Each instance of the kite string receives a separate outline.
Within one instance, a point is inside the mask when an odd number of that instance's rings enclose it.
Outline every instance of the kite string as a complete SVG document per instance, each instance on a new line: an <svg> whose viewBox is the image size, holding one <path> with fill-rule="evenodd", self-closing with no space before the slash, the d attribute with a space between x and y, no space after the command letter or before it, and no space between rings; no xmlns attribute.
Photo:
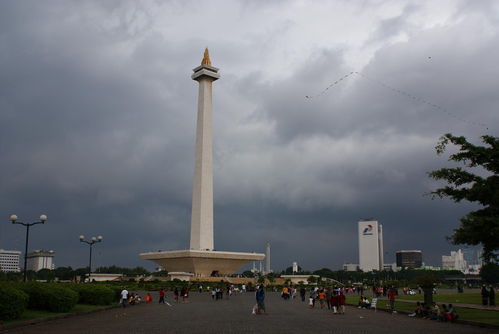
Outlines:
<svg viewBox="0 0 499 334"><path fill-rule="evenodd" d="M329 89L338 84L342 81L357 72L350 72L350 73L345 75L334 82L332 83L322 91L316 95L314 96L304 96L309 99L310 99L318 97L326 93Z"/></svg>
<svg viewBox="0 0 499 334"><path fill-rule="evenodd" d="M418 96L412 94L406 91L395 88L387 84L380 80L372 78L362 73L357 71L353 71L345 75L339 79L332 83L322 91L316 95L312 96L305 96L305 98L310 99L316 98L320 96L325 94L329 89L337 85L347 78L355 74L384 88L392 91L403 96L412 100L418 102L425 104L462 122L470 124L475 126L482 127L488 129L487 125L483 123L467 120L451 112L446 108L439 105L433 103L425 99Z"/></svg>

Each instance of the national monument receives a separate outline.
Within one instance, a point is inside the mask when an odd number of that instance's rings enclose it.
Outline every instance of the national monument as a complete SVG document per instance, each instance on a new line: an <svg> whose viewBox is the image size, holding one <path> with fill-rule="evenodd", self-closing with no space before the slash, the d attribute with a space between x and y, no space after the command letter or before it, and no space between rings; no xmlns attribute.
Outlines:
<svg viewBox="0 0 499 334"><path fill-rule="evenodd" d="M213 192L213 143L212 110L212 83L220 78L219 69L212 66L207 48L200 66L194 68L191 78L199 83L195 163L193 183L190 243L190 248L186 250L150 252L138 254L143 259L152 260L167 270L170 274L180 276L222 276L232 274L248 262L264 260L265 255L260 253L214 251Z"/></svg>

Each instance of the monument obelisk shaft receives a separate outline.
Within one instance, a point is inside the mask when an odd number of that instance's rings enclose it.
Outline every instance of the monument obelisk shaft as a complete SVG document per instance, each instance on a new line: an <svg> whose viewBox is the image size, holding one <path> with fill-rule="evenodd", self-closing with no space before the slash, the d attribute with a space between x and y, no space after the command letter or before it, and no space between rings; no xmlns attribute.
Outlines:
<svg viewBox="0 0 499 334"><path fill-rule="evenodd" d="M190 249L195 250L214 250L213 225L213 146L212 123L212 83L219 78L218 68L212 67L208 52L206 48L201 65L193 69L194 73L191 78L199 82L198 105L196 137L196 145L195 166L193 184Z"/></svg>
<svg viewBox="0 0 499 334"><path fill-rule="evenodd" d="M252 261L262 261L266 255L259 253L214 251L213 190L213 140L212 117L212 83L220 77L218 73L219 69L212 66L207 48L200 66L193 69L192 79L199 82L199 91L196 136L196 150L193 186L191 228L190 249L186 250L180 250L149 252L138 254L141 258L153 261L168 271L170 279L189 279L194 276L199 277L208 277L218 275L230 275L246 264Z"/></svg>

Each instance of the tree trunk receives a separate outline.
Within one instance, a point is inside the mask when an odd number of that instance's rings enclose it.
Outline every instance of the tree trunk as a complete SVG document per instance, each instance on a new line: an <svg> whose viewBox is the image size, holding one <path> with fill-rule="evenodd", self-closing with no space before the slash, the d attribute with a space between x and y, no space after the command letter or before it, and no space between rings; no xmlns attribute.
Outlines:
<svg viewBox="0 0 499 334"><path fill-rule="evenodd" d="M427 306L431 306L431 305L433 302L433 288L423 288L424 298L424 302Z"/></svg>

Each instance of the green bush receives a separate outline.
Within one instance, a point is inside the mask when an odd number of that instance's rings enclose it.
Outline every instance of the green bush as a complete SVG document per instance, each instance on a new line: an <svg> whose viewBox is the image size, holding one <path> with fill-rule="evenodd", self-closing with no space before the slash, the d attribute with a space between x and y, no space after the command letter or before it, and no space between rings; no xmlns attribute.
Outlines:
<svg viewBox="0 0 499 334"><path fill-rule="evenodd" d="M0 286L0 320L10 320L19 318L27 307L28 301L29 298L27 294L20 290L7 286Z"/></svg>
<svg viewBox="0 0 499 334"><path fill-rule="evenodd" d="M120 299L116 295L114 290L110 288L103 285L89 284L74 284L69 287L75 291L79 294L79 298L78 303L84 304L97 305L108 305Z"/></svg>
<svg viewBox="0 0 499 334"><path fill-rule="evenodd" d="M68 312L76 305L79 296L78 293L68 288L58 284L30 282L21 286L24 292L26 292L29 296L28 308L33 309L44 310L52 312Z"/></svg>

